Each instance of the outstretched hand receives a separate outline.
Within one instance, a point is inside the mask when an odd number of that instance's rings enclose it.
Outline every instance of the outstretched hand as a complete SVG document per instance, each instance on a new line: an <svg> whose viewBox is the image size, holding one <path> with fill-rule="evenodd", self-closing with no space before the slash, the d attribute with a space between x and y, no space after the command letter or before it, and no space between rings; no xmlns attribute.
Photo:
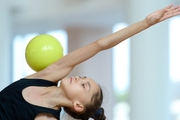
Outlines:
<svg viewBox="0 0 180 120"><path fill-rule="evenodd" d="M162 9L156 11L147 16L145 20L146 20L147 24L150 26L162 21L172 17L175 16L180 15L180 6L178 6L170 5Z"/></svg>

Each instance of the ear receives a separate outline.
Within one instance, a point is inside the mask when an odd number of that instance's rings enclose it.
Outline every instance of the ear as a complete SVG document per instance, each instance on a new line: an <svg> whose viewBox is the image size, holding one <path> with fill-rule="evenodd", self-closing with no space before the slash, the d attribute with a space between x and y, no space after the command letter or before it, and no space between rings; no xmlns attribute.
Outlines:
<svg viewBox="0 0 180 120"><path fill-rule="evenodd" d="M78 102L74 102L73 104L74 110L78 112L82 112L84 110L84 106L80 103Z"/></svg>

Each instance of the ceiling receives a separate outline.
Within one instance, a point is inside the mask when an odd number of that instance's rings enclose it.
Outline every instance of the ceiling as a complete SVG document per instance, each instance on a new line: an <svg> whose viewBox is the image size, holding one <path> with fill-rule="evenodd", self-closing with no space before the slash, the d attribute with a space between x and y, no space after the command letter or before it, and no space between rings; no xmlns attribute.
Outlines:
<svg viewBox="0 0 180 120"><path fill-rule="evenodd" d="M56 29L62 28L70 26L102 26L106 25L106 26L115 24L116 23L124 20L125 16L125 5L127 0L102 0L89 0L15 0L17 1L11 0L6 0L6 3L10 12L12 20L13 27L15 32L21 32L19 33L33 31L37 30ZM180 4L180 0L174 0L174 2L172 3Z"/></svg>

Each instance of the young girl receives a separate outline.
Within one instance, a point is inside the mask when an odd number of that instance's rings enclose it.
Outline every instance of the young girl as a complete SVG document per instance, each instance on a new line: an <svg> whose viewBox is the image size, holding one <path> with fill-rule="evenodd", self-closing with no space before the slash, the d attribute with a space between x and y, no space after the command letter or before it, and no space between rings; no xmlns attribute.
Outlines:
<svg viewBox="0 0 180 120"><path fill-rule="evenodd" d="M160 10L156 11L149 15L143 20L136 23L132 25L108 36L102 38L88 45L74 51L65 56L56 62L52 64L46 68L34 74L30 75L15 82L10 85L0 92L0 120L5 120L58 120L62 106L66 112L74 118L85 120L92 118L95 120L105 120L104 110L101 107L103 96L101 88L94 80L85 76L66 77L71 71L75 66L81 63L97 54L99 52L111 48L120 43L124 40L150 27L155 24L172 17L180 14L180 7L178 6L170 5ZM59 80L61 80L60 86L56 86Z"/></svg>

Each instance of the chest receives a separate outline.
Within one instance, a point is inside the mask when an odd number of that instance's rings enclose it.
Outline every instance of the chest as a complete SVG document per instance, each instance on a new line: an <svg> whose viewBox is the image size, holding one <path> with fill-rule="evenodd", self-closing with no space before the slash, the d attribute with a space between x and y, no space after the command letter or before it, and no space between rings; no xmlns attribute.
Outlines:
<svg viewBox="0 0 180 120"><path fill-rule="evenodd" d="M43 94L44 96L46 89L45 91L45 87L39 87L32 86L28 87L24 89L23 88L22 95L25 100L26 101L31 104L44 107L48 107L48 105L45 100L45 98L43 98ZM34 120L57 120L52 114L46 113L39 113L35 118Z"/></svg>
<svg viewBox="0 0 180 120"><path fill-rule="evenodd" d="M24 100L31 104L44 107L48 107L47 103L46 102L44 98L43 100L43 96L45 88L46 87L41 87L32 86L28 87L24 89L23 88L22 95L24 99Z"/></svg>

